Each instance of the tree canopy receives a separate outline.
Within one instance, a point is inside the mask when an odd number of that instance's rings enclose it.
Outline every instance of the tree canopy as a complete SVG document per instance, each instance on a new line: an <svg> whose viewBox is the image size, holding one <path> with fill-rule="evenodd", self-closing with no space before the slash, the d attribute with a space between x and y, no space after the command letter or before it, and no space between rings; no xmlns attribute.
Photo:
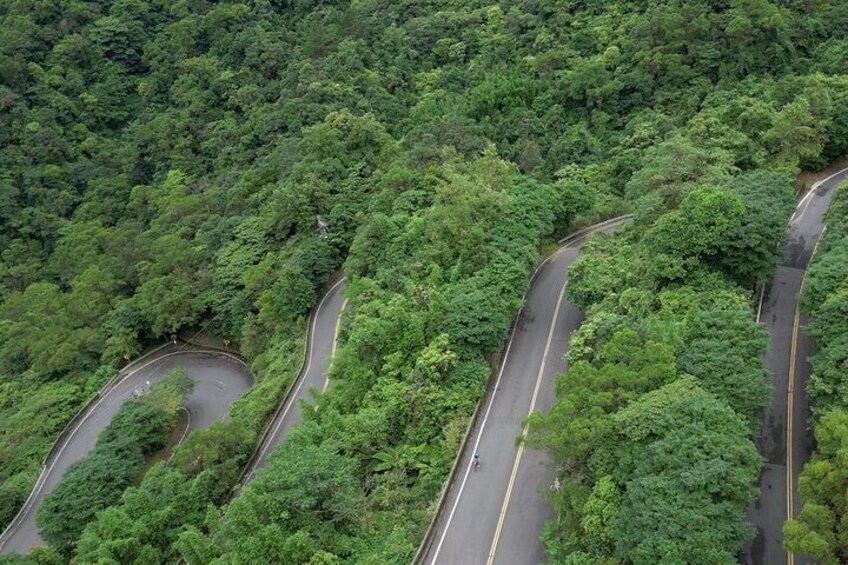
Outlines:
<svg viewBox="0 0 848 565"><path fill-rule="evenodd" d="M811 420L816 442L816 450L801 472L798 483L803 503L801 513L784 525L784 544L789 551L812 556L817 563L834 564L848 560L848 537L845 530L848 502L845 497L848 468L845 459L846 449L844 437L848 423L848 314L848 234L848 194L843 183L837 190L826 220L827 229L819 243L817 251L804 279L801 305L809 314L808 332L816 341L819 350L810 358L812 374L806 385L811 407Z"/></svg>
<svg viewBox="0 0 848 565"><path fill-rule="evenodd" d="M67 422L122 364L174 332L202 331L237 344L257 376L256 386L231 408L231 419L189 436L167 463L156 466L88 525L74 547L77 561L162 562L276 558L300 562L406 563L419 542L466 425L544 245L596 219L634 211L634 228L623 236L597 238L570 273L569 298L591 312L571 347L576 381L598 378L578 394L612 391L601 425L639 397L688 375L751 428L765 397L761 332L748 322L748 289L769 277L790 205L794 171L822 166L848 149L848 92L844 69L848 15L844 2L780 0L490 3L471 1L346 2L71 0L60 2L6 2L0 10L0 445L0 526L9 523L36 480L41 461ZM293 488L265 498L243 492L244 502L225 507L242 467L301 364L307 314L339 270L349 275L349 304L333 376L338 386L319 396L309 429L288 442L256 489ZM338 504L319 483L307 501L294 480L313 467L310 458L327 462L357 508L331 529L308 514ZM572 553L608 550L609 505L630 499L622 484L593 476L591 495L599 550L581 546ZM729 501L723 552L738 542L736 495ZM689 455L703 436L672 439ZM655 361L639 358L639 346L657 353ZM642 500L660 500L645 482ZM643 555L630 545L619 559ZM832 320L843 310L834 298Z"/></svg>

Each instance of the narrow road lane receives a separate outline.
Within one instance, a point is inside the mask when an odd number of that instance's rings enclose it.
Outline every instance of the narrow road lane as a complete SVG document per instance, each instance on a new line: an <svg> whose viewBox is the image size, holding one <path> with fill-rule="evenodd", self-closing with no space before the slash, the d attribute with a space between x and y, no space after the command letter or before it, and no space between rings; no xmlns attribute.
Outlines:
<svg viewBox="0 0 848 565"><path fill-rule="evenodd" d="M189 431L205 428L217 421L227 418L229 405L253 385L253 377L237 358L221 353L197 351L177 351L163 354L128 370L121 380L103 394L98 401L89 408L43 471L30 496L7 530L0 537L0 553L26 553L32 548L43 544L35 524L35 513L45 497L59 482L65 471L94 447L99 434L108 424L123 403L131 397L133 389L148 382L156 383L171 369L184 366L195 383L195 389L183 404L189 413Z"/></svg>
<svg viewBox="0 0 848 565"><path fill-rule="evenodd" d="M327 375L333 357L340 318L346 302L343 297L345 286L344 278L328 290L320 302L310 320L307 347L307 363L294 385L290 394L279 408L270 425L245 473L243 484L252 480L258 470L267 466L267 457L285 438L292 427L301 421L300 411L297 405L297 400L308 400L312 389L324 390L328 384Z"/></svg>
<svg viewBox="0 0 848 565"><path fill-rule="evenodd" d="M801 502L797 489L797 477L810 454L810 436L807 426L806 384L810 374L807 358L814 350L814 343L805 335L806 317L796 309L804 274L823 228L824 217L833 195L833 189L848 176L848 170L843 170L819 183L799 204L790 222L789 238L784 248L784 257L773 280L765 289L759 319L770 332L766 366L774 376L772 400L764 415L763 427L757 445L766 462L759 481L760 494L748 511L748 519L758 528L754 541L745 547L741 561L749 565L778 565L800 563L801 559L787 554L783 547L782 527L787 517L800 512Z"/></svg>
<svg viewBox="0 0 848 565"><path fill-rule="evenodd" d="M588 233L567 243L549 258L537 272L515 326L494 390L490 392L465 452L460 454L460 465L456 480L451 484L422 557L422 562L431 565L476 564L533 565L545 561L544 549L539 539L544 521L552 515L544 493L554 478L544 463L544 454L516 446L516 438L522 435L526 418L532 410L548 411L553 402L555 375L564 369L562 358L567 349L570 336L583 320L583 314L564 299L567 269L578 255ZM597 225L588 231L613 230L622 220ZM471 458L476 451L482 456L479 470L472 471Z"/></svg>
<svg viewBox="0 0 848 565"><path fill-rule="evenodd" d="M172 351L157 356L153 359L129 370L120 381L91 406L60 448L58 455L49 462L20 513L0 538L0 553L26 553L32 548L43 544L35 524L35 515L38 507L48 493L57 485L67 468L92 449L100 432L104 429L122 404L130 397L133 389L148 382L155 383L169 370L176 367L185 367L195 382L195 391L184 401L189 417L189 431L206 428L216 421L226 418L229 405L253 385L253 377L236 357L221 353L197 351ZM328 385L327 374L334 351L340 316L345 304L343 293L346 282L342 280L335 284L322 299L310 321L307 348L307 361L290 394L279 408L246 473L245 482L249 481L258 469L267 465L266 458L301 418L296 402L308 398L313 387L322 390Z"/></svg>

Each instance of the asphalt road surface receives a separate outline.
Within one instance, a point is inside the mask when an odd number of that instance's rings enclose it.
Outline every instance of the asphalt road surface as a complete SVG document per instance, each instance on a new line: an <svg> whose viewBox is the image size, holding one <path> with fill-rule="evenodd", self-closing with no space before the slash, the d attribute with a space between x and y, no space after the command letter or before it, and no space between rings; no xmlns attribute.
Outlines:
<svg viewBox="0 0 848 565"><path fill-rule="evenodd" d="M65 441L61 450L42 473L31 495L10 527L0 538L0 553L26 553L32 548L43 544L35 524L36 510L47 494L54 488L70 465L80 459L92 449L100 432L104 429L122 404L131 397L132 391L137 387L160 380L169 369L184 366L195 383L194 391L183 403L189 414L188 431L205 428L217 421L227 418L229 405L253 385L253 378L241 362L234 357L218 353L195 351L174 351L165 353L128 370L123 379L105 393L86 413Z"/></svg>
<svg viewBox="0 0 848 565"><path fill-rule="evenodd" d="M533 565L545 561L545 552L539 538L544 522L553 516L545 495L553 481L553 473L545 463L544 453L517 447L515 439L523 434L524 421L533 410L547 412L555 400L554 391L555 375L564 370L563 358L571 334L583 321L583 313L564 299L567 269L578 255L584 236L562 247L538 270L519 316L493 391L489 395L470 437L468 447L462 454L457 478L450 486L422 560L426 564L474 564ZM470 461L475 452L480 452L480 467L475 471ZM604 230L612 230L620 222L600 224Z"/></svg>
<svg viewBox="0 0 848 565"><path fill-rule="evenodd" d="M769 329L770 336L766 360L767 367L774 376L771 404L765 411L762 432L756 443L765 463L759 482L760 494L748 511L748 518L757 528L756 538L744 548L741 560L744 564L790 565L804 561L801 556L789 556L783 548L782 527L790 512L794 515L800 511L801 501L797 489L797 477L809 457L812 445L807 423L806 383L811 370L806 358L815 350L812 340L805 335L806 316L796 310L804 274L823 228L824 215L828 208L835 188L848 174L848 170L843 170L819 183L799 204L790 222L789 238L784 248L784 257L774 278L764 292L758 319Z"/></svg>
<svg viewBox="0 0 848 565"><path fill-rule="evenodd" d="M244 483L250 481L258 470L267 466L267 457L284 439L292 427L301 421L300 410L296 401L311 399L311 389L322 391L328 386L327 373L333 357L341 312L346 304L343 295L346 280L342 279L332 287L323 297L310 321L309 333L307 345L308 360L306 366L294 386L291 393L279 408L245 474Z"/></svg>

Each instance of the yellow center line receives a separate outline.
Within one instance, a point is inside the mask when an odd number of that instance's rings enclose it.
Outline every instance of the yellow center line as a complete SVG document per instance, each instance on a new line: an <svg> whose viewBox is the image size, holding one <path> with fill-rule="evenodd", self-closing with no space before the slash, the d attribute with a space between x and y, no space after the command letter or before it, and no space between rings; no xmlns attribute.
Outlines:
<svg viewBox="0 0 848 565"><path fill-rule="evenodd" d="M794 518L794 505L793 501L794 493L793 432L794 397L794 387L797 350L797 342L800 312L797 303L796 305L790 353L790 359L787 392L787 430L786 489L786 511L787 521ZM787 552L787 565L794 565L794 556L793 552Z"/></svg>
<svg viewBox="0 0 848 565"><path fill-rule="evenodd" d="M512 469L507 489L490 549L487 560L487 565L492 565L502 531L505 519L524 449L524 440L527 436L529 429L525 423L522 433L522 440L517 452ZM535 409L544 371L557 321L564 296L566 284L563 284L555 309L541 363L538 373L528 415L532 414Z"/></svg>
<svg viewBox="0 0 848 565"><path fill-rule="evenodd" d="M796 304L790 353L790 361L787 390L787 463L786 488L787 508L786 512L787 520L794 519L794 473L793 450L793 433L794 395L795 373L797 350L797 342L800 318L800 310L799 301L803 291L807 273L806 269L802 276ZM810 264L815 255L822 238L827 229L825 225L817 239L810 257ZM787 565L794 565L795 561L793 552L787 552Z"/></svg>

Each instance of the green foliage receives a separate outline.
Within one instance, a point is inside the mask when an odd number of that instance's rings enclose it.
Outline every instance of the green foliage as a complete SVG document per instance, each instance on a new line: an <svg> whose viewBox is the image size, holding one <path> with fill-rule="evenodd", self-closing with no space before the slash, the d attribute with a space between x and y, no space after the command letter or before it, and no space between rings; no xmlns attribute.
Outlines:
<svg viewBox="0 0 848 565"><path fill-rule="evenodd" d="M848 511L848 500L845 495L848 484L848 469L844 463L847 449L846 441L848 430L848 413L841 408L835 408L822 415L815 429L817 448L816 452L805 466L799 478L799 486L804 503L801 513L793 520L788 521L784 527L784 544L789 551L813 556L817 563L829 564L843 563L848 556L848 533L845 529L844 517Z"/></svg>
<svg viewBox="0 0 848 565"><path fill-rule="evenodd" d="M834 409L848 408L848 381L845 370L848 359L848 298L848 239L845 234L848 229L848 215L846 209L848 194L843 185L837 189L832 206L827 217L827 230L823 236L813 261L804 280L801 306L809 312L810 318L807 331L817 342L819 349L811 358L813 373L807 385L814 420Z"/></svg>
<svg viewBox="0 0 848 565"><path fill-rule="evenodd" d="M761 414L770 399L769 375L762 364L763 353L767 346L766 332L761 325L753 323L748 305L743 303L738 296L715 294L704 296L708 300L715 300L713 304L701 307L699 311L689 314L686 342L679 351L677 362L680 371L698 378L701 385L717 397L723 400L738 414L748 420L752 432L756 432L761 424Z"/></svg>
<svg viewBox="0 0 848 565"><path fill-rule="evenodd" d="M181 535L177 546L186 550L182 553L190 563L208 562L213 553L226 554L228 560L258 562L309 562L322 545L327 546L336 538L341 542L365 509L365 498L355 474L355 461L341 454L330 444L313 445L307 439L305 447L289 441L273 455L272 462L286 461L283 465L276 465L277 472L261 474L242 495L230 504L224 516L208 515L206 523L221 529L221 536L213 538L214 543L208 546L199 554L189 547L204 543L196 535L198 530L191 530ZM256 510L269 504L275 508L273 518ZM241 534L234 537L223 530L237 531Z"/></svg>
<svg viewBox="0 0 848 565"><path fill-rule="evenodd" d="M657 254L655 271L658 278L668 280L685 279L692 271L700 266L701 258L715 255L720 252L720 246L730 234L741 226L744 205L740 197L729 191L703 187L692 191L683 200L679 208L660 217L648 234L648 245L652 252Z"/></svg>
<svg viewBox="0 0 848 565"><path fill-rule="evenodd" d="M495 352L501 347L508 323L506 306L495 291L480 290L480 282L470 279L465 286L453 285L445 308L447 313L444 320L443 329L455 342L467 347L480 349L485 352Z"/></svg>
<svg viewBox="0 0 848 565"><path fill-rule="evenodd" d="M848 139L843 36L848 14L840 2L704 1L487 5L470 2L358 2L316 6L301 2L205 2L171 6L145 0L111 2L11 2L0 14L0 444L0 524L12 518L53 439L102 382L97 366L119 364L174 332L196 325L239 343L259 378L256 387L231 410L235 424L220 424L184 446L147 487L149 506L126 498L85 534L85 561L175 561L178 551L213 555L204 524L206 505L223 502L260 431L292 380L302 352L305 317L333 273L344 264L358 315L351 315L350 352L339 350L339 392L324 399L356 433L338 440L368 495L366 521L342 553L369 563L404 562L411 553L456 446L455 442L488 372L482 356L497 350L528 281L540 235L563 236L576 224L633 208L638 228L627 239L609 238L573 268L569 294L582 307L604 302L585 325L573 355L588 358L625 323L644 341L673 348L677 366L750 419L760 398L758 364L751 371L736 349L714 367L695 354L684 313L661 308L653 297L680 286L713 291L768 279L788 200L787 182L762 170L816 165L844 154ZM279 554L296 561L330 562L337 546L308 532L280 530ZM644 229L685 201L686 205L656 230L656 249L643 242ZM675 323L634 321L657 311ZM745 384L734 397L729 374L735 370ZM377 453L399 463L377 472ZM316 233L317 216L329 225L326 239Z"/></svg>
<svg viewBox="0 0 848 565"><path fill-rule="evenodd" d="M761 461L744 423L727 405L699 388L694 379L684 378L649 393L615 415L615 431L622 440L617 452L617 463L612 475L625 483L625 493L616 527L616 554L625 561L639 563L666 560L682 563L735 563L738 549L752 534L752 528L741 520L739 515L757 493L751 479L758 474Z"/></svg>
<svg viewBox="0 0 848 565"><path fill-rule="evenodd" d="M537 431L532 443L549 446L553 457L572 473L579 475L587 471L590 457L606 440L612 425L610 415L644 393L672 381L675 376L673 349L657 342L646 342L632 329L619 329L598 351L596 357L602 365L598 366L587 361L579 361L557 380L557 403L544 418L534 417L531 421Z"/></svg>
<svg viewBox="0 0 848 565"><path fill-rule="evenodd" d="M530 445L546 448L561 474L561 487L552 500L559 519L549 524L543 537L553 563L734 563L743 544L754 534L742 515L757 492L752 485L762 463L750 436L761 426L761 413L769 398L768 376L762 364L767 341L764 329L753 320L749 294L735 284L761 280L772 273L780 256L773 251L784 238L789 212L785 194L773 196L771 181L784 178L760 170L739 176L738 190L700 186L688 190L677 208L652 219L650 214L638 216L634 227L591 239L570 271L568 297L590 310L586 321L571 339L568 371L557 378L557 401L547 415L531 415Z"/></svg>
<svg viewBox="0 0 848 565"><path fill-rule="evenodd" d="M176 413L185 395L193 389L193 383L184 370L175 369L154 385L143 397L127 401L118 411L98 438L94 449L68 469L57 486L47 496L37 511L36 520L44 539L56 549L67 554L86 526L99 511L114 503L125 489L138 480L145 464L145 458L164 447L172 428L176 422Z"/></svg>
<svg viewBox="0 0 848 565"><path fill-rule="evenodd" d="M816 443L816 450L798 478L803 504L800 515L784 524L784 544L789 551L812 556L817 563L836 564L848 559L848 533L845 528L848 505L845 495L848 475L845 459L848 447L844 439L848 430L848 333L848 247L846 243L848 192L843 184L838 188L827 217L827 229L819 243L818 250L804 280L801 306L809 312L808 332L815 339L819 349L811 359L813 372L806 386L812 410L812 420Z"/></svg>
<svg viewBox="0 0 848 565"><path fill-rule="evenodd" d="M818 309L823 307L827 300L841 291L844 287L844 274L848 269L848 241L837 236L831 237L827 232L820 247L821 253L816 256L804 281L804 292L802 296L802 305L808 312L814 312ZM831 327L829 322L822 322L826 324L824 328L812 330L822 335L815 337L822 337L839 334L838 328ZM840 223L846 220L831 215L829 224ZM817 315L815 324L819 324ZM838 226L833 227L838 230Z"/></svg>
<svg viewBox="0 0 848 565"><path fill-rule="evenodd" d="M60 554L55 550L49 547L40 547L32 549L29 555L24 556L17 554L8 554L0 555L0 564L7 565L61 565L66 562Z"/></svg>
<svg viewBox="0 0 848 565"><path fill-rule="evenodd" d="M774 244L782 242L786 234L786 218L794 211L795 203L792 179L787 173L761 170L756 170L736 177L730 182L729 187L741 197L745 207L739 224L719 246L719 252L714 260L727 274L742 285L754 283L763 284L772 278L780 257L781 246Z"/></svg>

